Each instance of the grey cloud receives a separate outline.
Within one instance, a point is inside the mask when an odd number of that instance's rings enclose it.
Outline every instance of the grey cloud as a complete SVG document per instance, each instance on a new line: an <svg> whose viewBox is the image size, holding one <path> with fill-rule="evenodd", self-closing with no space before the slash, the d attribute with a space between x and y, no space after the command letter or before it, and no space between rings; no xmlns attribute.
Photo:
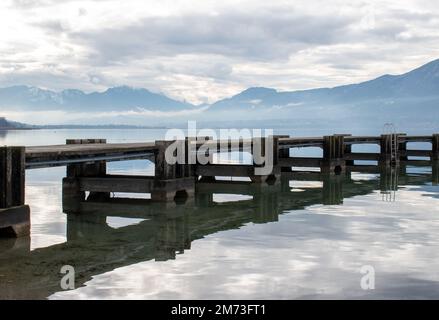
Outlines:
<svg viewBox="0 0 439 320"><path fill-rule="evenodd" d="M241 12L211 16L199 15L190 15L174 17L146 18L135 24L121 28L109 28L97 31L80 32L69 34L73 40L93 48L96 53L91 59L100 59L104 61L117 61L121 59L131 59L142 58L146 56L173 56L181 54L216 54L253 60L267 60L276 58L287 59L290 54L311 45L329 44L339 42L344 34L348 32L347 28L355 19L344 17L328 17L306 16L291 12L283 12L276 9L269 12Z"/></svg>
<svg viewBox="0 0 439 320"><path fill-rule="evenodd" d="M12 0L11 5L12 8L15 8L20 10L24 10L43 7L51 6L60 4L61 2L60 0ZM78 1L76 0L62 0L63 4ZM100 2L109 2L109 0L89 0L87 1Z"/></svg>
<svg viewBox="0 0 439 320"><path fill-rule="evenodd" d="M35 24L35 26L39 27L51 33L57 34L67 32L71 29L62 21L60 20L49 20Z"/></svg>
<svg viewBox="0 0 439 320"><path fill-rule="evenodd" d="M262 61L285 60L298 51L322 45L345 44L362 42L379 43L418 41L425 40L419 35L413 35L410 39L399 36L410 30L407 23L412 16L420 24L428 24L436 16L432 14L421 15L399 10L395 16L376 16L376 25L372 28L364 30L351 27L358 22L359 16L309 15L277 7L268 11L254 10L230 12L213 15L193 15L143 18L135 24L117 28L107 28L96 31L85 31L69 34L72 40L89 48L93 51L87 58L99 65L106 65L133 59L142 59L147 57L166 56L170 57L185 54L211 54L249 61Z"/></svg>

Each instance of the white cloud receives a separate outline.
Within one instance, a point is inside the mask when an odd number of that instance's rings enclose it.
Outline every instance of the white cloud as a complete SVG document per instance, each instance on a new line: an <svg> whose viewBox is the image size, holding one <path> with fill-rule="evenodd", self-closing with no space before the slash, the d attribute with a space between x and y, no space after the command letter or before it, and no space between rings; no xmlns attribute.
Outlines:
<svg viewBox="0 0 439 320"><path fill-rule="evenodd" d="M91 91L124 84L163 92L169 96L197 103L215 101L251 86L264 86L287 90L332 86L366 80L385 73L401 73L439 57L439 5L435 0L405 1L403 6L398 0L378 1L323 1L319 0L277 1L267 4L261 1L198 1L82 0L57 1L49 0L21 0L17 1L1 1L0 8L0 85L27 84L58 90L68 88L75 88Z"/></svg>

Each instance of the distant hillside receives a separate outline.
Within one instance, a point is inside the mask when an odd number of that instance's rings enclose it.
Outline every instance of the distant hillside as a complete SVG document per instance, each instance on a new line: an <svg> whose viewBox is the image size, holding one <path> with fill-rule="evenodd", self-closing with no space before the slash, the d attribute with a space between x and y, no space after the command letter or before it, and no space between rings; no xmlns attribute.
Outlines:
<svg viewBox="0 0 439 320"><path fill-rule="evenodd" d="M132 110L138 108L151 110L168 111L173 111L195 107L189 103L177 101L160 94L153 93L145 89L138 89L125 86L110 88L103 92L99 92L85 93L79 90L74 90L70 89L59 92L41 89L36 87L22 86L11 86L13 87L0 88L0 107L7 109L21 110L26 111L59 110L74 112L87 112L94 111L98 112L113 111L121 111Z"/></svg>
<svg viewBox="0 0 439 320"><path fill-rule="evenodd" d="M385 75L376 79L357 84L348 85L331 88L325 88L299 91L285 92L280 92L270 88L250 88L232 97L217 102L212 105L210 111L241 110L253 110L253 111L270 108L281 109L309 105L331 105L353 103L378 102L386 102L390 104L400 101L415 100L415 99L428 100L439 98L439 59L402 75Z"/></svg>
<svg viewBox="0 0 439 320"><path fill-rule="evenodd" d="M32 128L32 126L25 124L17 122L12 121L8 121L6 118L2 117L0 117L0 129L23 129Z"/></svg>

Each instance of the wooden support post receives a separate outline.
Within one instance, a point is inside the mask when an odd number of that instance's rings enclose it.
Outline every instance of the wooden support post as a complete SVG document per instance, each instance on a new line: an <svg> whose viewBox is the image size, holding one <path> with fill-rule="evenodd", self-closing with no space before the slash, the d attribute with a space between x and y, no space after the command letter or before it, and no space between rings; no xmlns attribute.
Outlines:
<svg viewBox="0 0 439 320"><path fill-rule="evenodd" d="M289 158L290 156L290 150L291 149L287 148L282 149L278 147L278 157L281 158ZM273 137L278 139L283 138L288 138L291 136L287 135L274 135Z"/></svg>
<svg viewBox="0 0 439 320"><path fill-rule="evenodd" d="M439 161L433 161L432 164L432 184L436 186L439 185Z"/></svg>
<svg viewBox="0 0 439 320"><path fill-rule="evenodd" d="M197 148L197 155L195 159L196 165L193 166L193 173L197 181L204 182L215 182L216 180L215 176L201 176L199 180L197 179L199 178L195 173L196 167L198 164L198 145ZM213 153L212 153L210 149L206 150L205 156L208 158L208 162L209 164L213 164ZM201 141L206 142L210 140L213 140L213 137L195 137L191 139L193 139L198 142Z"/></svg>
<svg viewBox="0 0 439 320"><path fill-rule="evenodd" d="M408 156L406 154L402 154L407 151L407 142L405 141L399 141L407 135L404 133L399 133L397 134L398 144L398 150L399 160L402 161L406 161L408 160Z"/></svg>
<svg viewBox="0 0 439 320"><path fill-rule="evenodd" d="M195 179L193 171L190 169L190 165L186 161L188 155L177 155L182 149L184 153L188 148L189 139L180 141L156 141L157 149L155 157L155 173L154 186L151 195L152 201L170 201L174 200L178 201L193 196L195 191ZM173 154L177 159L176 163L169 163L166 158L166 152L169 147L176 147Z"/></svg>
<svg viewBox="0 0 439 320"><path fill-rule="evenodd" d="M431 160L434 161L439 161L439 134L433 134L432 139L432 155Z"/></svg>
<svg viewBox="0 0 439 320"><path fill-rule="evenodd" d="M63 190L62 194L63 200L63 211L66 213L79 213L79 208L80 202L85 201L85 192L80 190L80 186L78 178L83 177L104 177L106 174L106 161L98 161L91 163L87 163L71 164L67 165L66 173L67 177L63 179ZM66 140L66 145L79 144L97 144L106 143L106 139L70 139ZM107 192L90 192L88 199L108 199L111 195Z"/></svg>
<svg viewBox="0 0 439 320"><path fill-rule="evenodd" d="M106 161L96 161L98 162L83 164L75 164L67 165L67 177L91 177L106 176ZM103 139L70 139L66 140L66 145L79 144L105 144L107 140Z"/></svg>
<svg viewBox="0 0 439 320"><path fill-rule="evenodd" d="M17 237L29 235L30 231L30 212L29 207L25 205L25 147L0 147L0 236L13 237Z"/></svg>
<svg viewBox="0 0 439 320"><path fill-rule="evenodd" d="M0 150L0 208L8 208L10 207L24 205L25 193L25 147L1 147Z"/></svg>
<svg viewBox="0 0 439 320"><path fill-rule="evenodd" d="M176 141L156 141L156 145L158 149L156 153L155 160L155 178L158 180L162 180L175 179L176 175L175 164L169 164L166 160L166 150L171 144Z"/></svg>
<svg viewBox="0 0 439 320"><path fill-rule="evenodd" d="M353 153L352 152L352 145L349 144L345 144L344 149L344 153L345 155ZM351 166L355 165L354 164L354 160L346 160L346 165Z"/></svg>
<svg viewBox="0 0 439 320"><path fill-rule="evenodd" d="M273 164L274 166L278 165L279 160L280 156L279 141L279 136L269 136L269 139L271 139L273 144L272 152L273 156L272 155L273 160Z"/></svg>
<svg viewBox="0 0 439 320"><path fill-rule="evenodd" d="M280 148L279 142L277 140L277 146L278 152L277 150L278 161L281 159L286 159L290 158L290 148ZM280 168L281 172L292 172L292 168L290 167L282 167ZM273 137L278 139L279 140L281 138L289 138L289 135L276 135Z"/></svg>
<svg viewBox="0 0 439 320"><path fill-rule="evenodd" d="M380 146L380 159L379 161L381 166L388 166L395 165L399 164L399 157L398 146L399 146L397 142L395 144L395 139L398 139L398 135L394 134L383 134L385 135L381 135Z"/></svg>
<svg viewBox="0 0 439 320"><path fill-rule="evenodd" d="M271 173L264 175L258 175L254 174L250 176L251 181L257 183L270 182L274 182L280 178L281 171L278 165L279 158L278 153L279 149L278 146L278 142L279 138L275 136L270 136L269 139L272 139L273 146L270 150L266 150L267 138L265 137L252 138L252 147L253 165L254 169L271 165L267 161L268 156L268 152L270 152L272 157L272 168ZM260 144L259 150L255 149L257 144ZM265 163L261 163L262 158L265 158Z"/></svg>
<svg viewBox="0 0 439 320"><path fill-rule="evenodd" d="M323 159L321 163L321 172L327 174L339 174L345 172L346 166L346 162L344 158L345 145L344 144L344 135L336 135L332 136L323 136Z"/></svg>
<svg viewBox="0 0 439 320"><path fill-rule="evenodd" d="M198 180L198 176L196 176L195 171L196 171L196 167L199 163L198 162L198 145L196 144L193 150L197 152L193 155L194 159L193 160L194 164L191 165L191 176L194 176L195 179ZM199 137L200 136L196 137L186 137L187 142L188 141L192 141L197 143L199 142L204 142L213 141L213 137L211 136ZM213 153L209 150L211 149L207 149L205 155L205 156L208 160L208 164L213 164ZM217 179L213 176L202 176L199 181L208 182L213 182Z"/></svg>
<svg viewBox="0 0 439 320"><path fill-rule="evenodd" d="M344 145L344 148L343 155L351 154L352 152L352 145L348 144L345 144L343 141ZM354 165L354 160L346 160L345 163L345 165L349 165L350 166ZM353 136L350 134L335 134L335 136L342 136L344 137L349 136Z"/></svg>

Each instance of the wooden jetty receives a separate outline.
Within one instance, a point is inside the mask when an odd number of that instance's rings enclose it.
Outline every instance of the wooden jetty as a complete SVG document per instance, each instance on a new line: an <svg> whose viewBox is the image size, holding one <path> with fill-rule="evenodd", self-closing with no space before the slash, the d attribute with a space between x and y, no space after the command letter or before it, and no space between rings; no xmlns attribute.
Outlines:
<svg viewBox="0 0 439 320"><path fill-rule="evenodd" d="M406 165L429 165L439 160L439 133L428 136L411 136L399 133L376 136L354 136L346 134L318 137L306 137L272 136L273 150L262 150L265 155L271 153L273 164L271 172L265 175L256 175L256 169L262 165L255 161L255 140L233 140L225 141L213 140L208 137L187 138L181 142L186 150L184 163L168 164L165 158L166 149L176 141L158 141L147 143L108 143L103 139L87 139L67 140L65 145L26 147L0 147L0 234L14 237L28 234L30 230L30 209L25 203L25 169L66 166L67 174L63 181L64 196L75 204L85 199L86 191L91 199L108 199L111 192L150 193L153 201L161 202L172 201L193 196L195 192L195 184L202 182L213 182L217 176L236 177L247 177L254 183L271 183L280 177L282 172L292 172L292 167L312 167L319 168L321 173L329 175L340 174L360 167L355 161L376 161L375 165L361 166L361 170L379 171L383 167ZM132 176L107 174L106 162L123 160L147 159L155 163L155 176ZM253 155L253 165L212 163L211 149L219 151L247 151ZM291 156L291 148L319 147L323 149L323 157L299 157ZM361 153L352 151L352 146L360 144L374 144L379 146L380 153ZM209 163L189 163L190 151L207 153ZM415 150L407 148L407 143L425 142L431 145L430 150ZM409 159L413 157L423 157L423 160Z"/></svg>

